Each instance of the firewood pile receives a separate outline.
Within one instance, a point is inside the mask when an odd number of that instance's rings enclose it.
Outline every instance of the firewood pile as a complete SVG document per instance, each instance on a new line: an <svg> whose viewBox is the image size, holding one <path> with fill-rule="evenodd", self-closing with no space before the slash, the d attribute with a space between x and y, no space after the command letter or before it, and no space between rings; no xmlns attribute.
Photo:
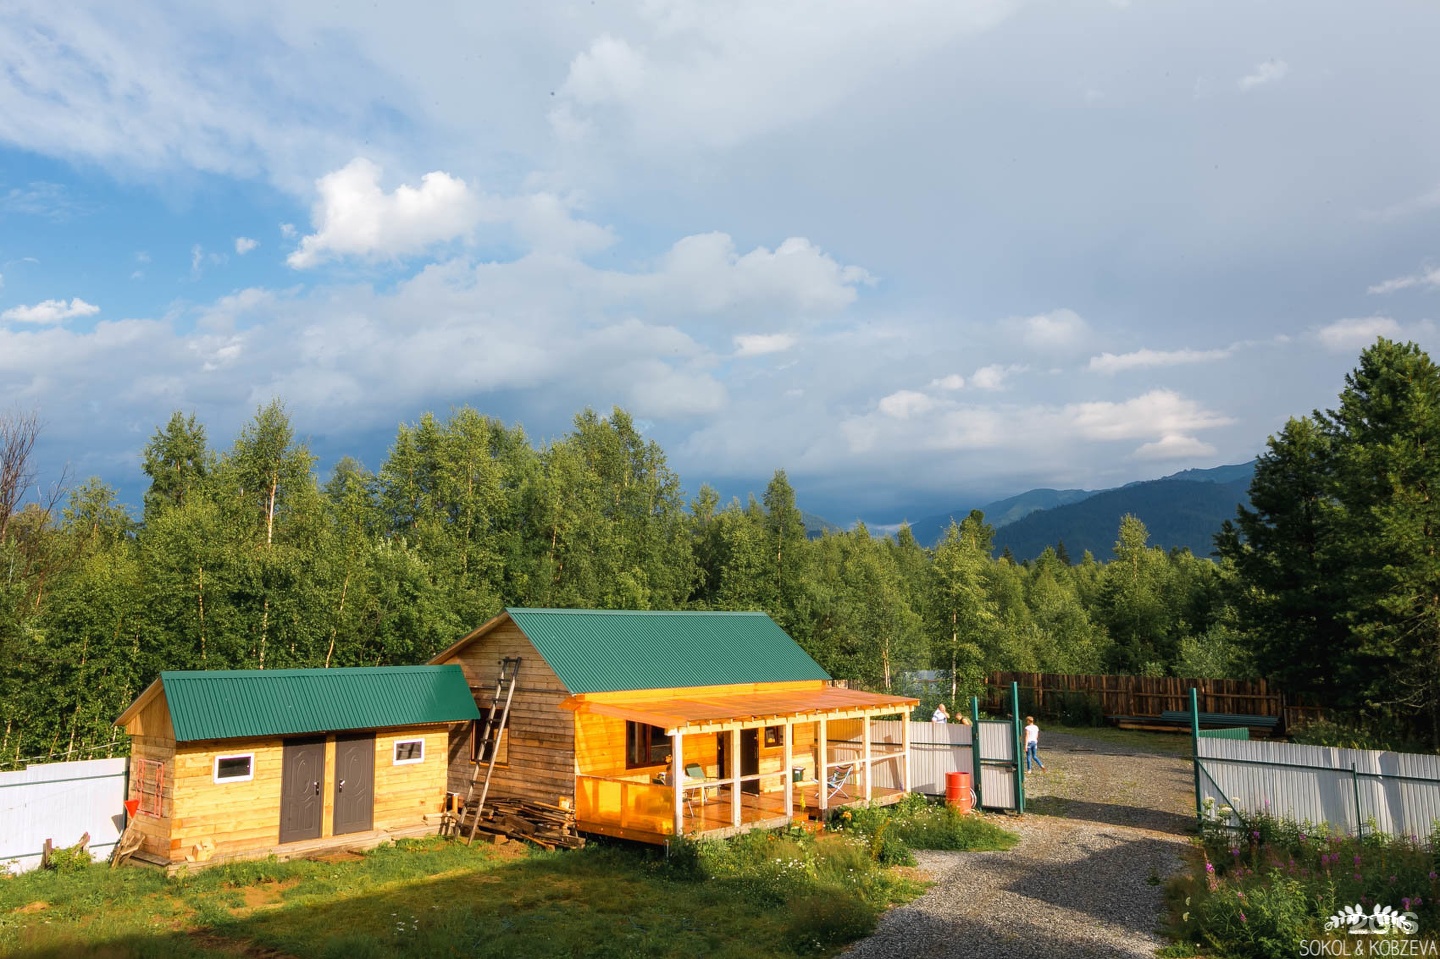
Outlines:
<svg viewBox="0 0 1440 959"><path fill-rule="evenodd" d="M584 848L585 840L577 834L573 810L538 802L516 799L500 798L488 800L476 827L476 833L494 837L504 837L494 841L509 839L525 840L548 850L559 848L574 849ZM461 822L460 835L468 835L474 806L466 810Z"/></svg>

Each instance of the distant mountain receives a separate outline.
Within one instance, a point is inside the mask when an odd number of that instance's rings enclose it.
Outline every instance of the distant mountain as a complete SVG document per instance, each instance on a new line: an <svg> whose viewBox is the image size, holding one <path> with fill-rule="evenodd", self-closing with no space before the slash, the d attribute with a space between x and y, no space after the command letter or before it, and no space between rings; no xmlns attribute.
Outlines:
<svg viewBox="0 0 1440 959"><path fill-rule="evenodd" d="M997 554L1007 547L1018 560L1032 559L1063 539L1068 555L1076 562L1087 549L1100 561L1112 559L1120 521L1125 514L1134 514L1144 522L1150 535L1149 544L1167 549L1185 547L1199 557L1209 557L1214 550L1213 538L1224 521L1234 517L1237 505L1247 504L1253 463L1245 468L1248 472L1228 482L1172 478L1136 483L1094 494L1081 501L1032 513L997 530L995 540ZM1186 471L1192 473L1223 475L1214 471Z"/></svg>
<svg viewBox="0 0 1440 959"><path fill-rule="evenodd" d="M1051 509L1080 501L1094 495L1094 491L1076 490L1033 489L1024 493L994 502L982 507L987 522L997 528L1008 525L1036 511ZM971 511L967 508L925 518L911 523L912 533L920 544L933 545L943 538L952 521L960 523Z"/></svg>
<svg viewBox="0 0 1440 959"><path fill-rule="evenodd" d="M1161 479L1227 484L1243 479L1247 486L1253 477L1255 468L1255 460L1244 464L1226 465L1205 469L1191 469L1172 474ZM1132 482L1129 486L1138 485Z"/></svg>
<svg viewBox="0 0 1440 959"><path fill-rule="evenodd" d="M819 516L802 510L801 515L805 527L807 538L813 539L818 538L827 532L832 533L844 532L843 528Z"/></svg>

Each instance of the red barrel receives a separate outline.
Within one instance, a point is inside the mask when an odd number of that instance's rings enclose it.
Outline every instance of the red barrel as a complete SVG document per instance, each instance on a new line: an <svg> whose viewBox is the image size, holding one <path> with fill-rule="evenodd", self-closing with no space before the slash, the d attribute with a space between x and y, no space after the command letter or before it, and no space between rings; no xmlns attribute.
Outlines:
<svg viewBox="0 0 1440 959"><path fill-rule="evenodd" d="M963 813L971 811L973 803L971 785L971 773L963 771L955 771L946 773L946 798L947 804L957 808Z"/></svg>

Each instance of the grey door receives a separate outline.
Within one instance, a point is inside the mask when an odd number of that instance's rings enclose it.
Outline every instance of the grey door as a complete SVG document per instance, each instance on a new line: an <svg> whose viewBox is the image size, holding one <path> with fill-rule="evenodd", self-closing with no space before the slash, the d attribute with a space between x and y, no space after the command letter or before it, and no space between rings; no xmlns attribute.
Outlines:
<svg viewBox="0 0 1440 959"><path fill-rule="evenodd" d="M337 735L333 825L332 834L337 835L371 830L373 826L375 738L374 733Z"/></svg>
<svg viewBox="0 0 1440 959"><path fill-rule="evenodd" d="M283 747L279 842L285 843L317 838L322 835L325 739L313 738L286 740Z"/></svg>

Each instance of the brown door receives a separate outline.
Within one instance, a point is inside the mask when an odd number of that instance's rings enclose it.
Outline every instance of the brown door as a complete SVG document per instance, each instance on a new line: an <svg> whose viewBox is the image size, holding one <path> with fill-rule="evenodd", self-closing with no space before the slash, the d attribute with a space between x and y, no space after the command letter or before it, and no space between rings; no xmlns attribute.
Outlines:
<svg viewBox="0 0 1440 959"><path fill-rule="evenodd" d="M742 729L740 733L740 776L752 776L759 773L759 729ZM718 756L722 779L732 776L728 755L730 736L728 732L718 733ZM757 794L761 791L759 779L742 782L741 787L743 792Z"/></svg>
<svg viewBox="0 0 1440 959"><path fill-rule="evenodd" d="M321 738L286 740L283 745L281 806L280 815L279 842L284 843L317 838L322 834L325 739Z"/></svg>
<svg viewBox="0 0 1440 959"><path fill-rule="evenodd" d="M375 737L373 733L341 735L336 736L336 759L333 824L332 835L372 830L373 826Z"/></svg>

